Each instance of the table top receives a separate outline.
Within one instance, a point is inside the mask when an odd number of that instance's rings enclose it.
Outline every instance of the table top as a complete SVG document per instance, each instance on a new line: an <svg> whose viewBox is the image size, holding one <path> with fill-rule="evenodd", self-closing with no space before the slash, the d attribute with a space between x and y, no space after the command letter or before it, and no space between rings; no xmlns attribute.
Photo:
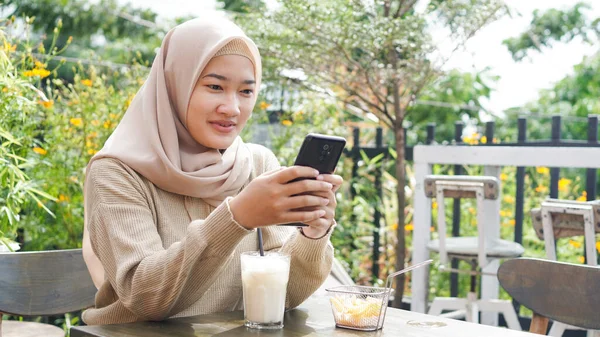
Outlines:
<svg viewBox="0 0 600 337"><path fill-rule="evenodd" d="M285 315L283 329L272 331L260 331L244 327L243 312L239 311L170 319L160 322L143 322L124 324L89 326L80 326L71 328L71 337L95 336L114 337L125 337L142 336L146 337L163 336L192 336L196 337L213 336L266 336L277 337L281 336L302 337L332 336L339 337L363 336L426 337L443 337L450 336L473 337L533 337L538 335L496 327L476 324L392 308L388 308L383 329L377 332L365 332L346 329L336 328L328 297L315 297L309 299L296 309L288 311Z"/></svg>

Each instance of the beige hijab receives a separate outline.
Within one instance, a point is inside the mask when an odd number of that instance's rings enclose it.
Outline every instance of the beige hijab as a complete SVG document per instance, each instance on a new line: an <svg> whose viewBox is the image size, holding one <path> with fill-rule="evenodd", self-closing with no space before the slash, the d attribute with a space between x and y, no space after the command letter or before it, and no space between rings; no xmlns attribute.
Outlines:
<svg viewBox="0 0 600 337"><path fill-rule="evenodd" d="M168 32L154 61L148 78L136 95L121 121L102 149L90 161L87 168L97 159L110 157L120 160L163 190L192 197L201 198L215 207L227 197L236 195L250 176L252 165L251 153L239 137L222 153L216 149L210 149L196 142L187 130L186 121L187 109L192 92L203 69L213 56L237 52L223 53L222 49L230 51L232 45L243 44L244 52L238 54L248 56L254 65L257 92L261 81L261 63L258 49L239 27L222 17L215 16L194 19L177 26ZM92 250L87 228L88 208L86 203L83 245L83 256L97 288L104 282L104 269ZM84 198L88 201L88 189L84 185Z"/></svg>

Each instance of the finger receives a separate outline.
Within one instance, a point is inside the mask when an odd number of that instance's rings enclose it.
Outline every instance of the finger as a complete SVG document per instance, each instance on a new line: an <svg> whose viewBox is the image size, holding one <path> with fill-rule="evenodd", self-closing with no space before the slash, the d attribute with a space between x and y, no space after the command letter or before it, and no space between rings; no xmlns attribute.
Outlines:
<svg viewBox="0 0 600 337"><path fill-rule="evenodd" d="M306 207L311 207L324 206L331 202L329 199L311 195L297 195L299 196L294 196L287 198L282 206L287 210L291 210L300 209Z"/></svg>
<svg viewBox="0 0 600 337"><path fill-rule="evenodd" d="M329 228L331 224L331 219L327 219L322 217L308 222L304 222L304 224L308 225L308 227L318 230L325 230Z"/></svg>
<svg viewBox="0 0 600 337"><path fill-rule="evenodd" d="M276 173L275 177L277 182L284 184L298 178L309 178L314 179L319 174L318 171L312 168L304 166L291 166L293 167L288 167Z"/></svg>
<svg viewBox="0 0 600 337"><path fill-rule="evenodd" d="M324 210L320 209L319 210L309 211L293 211L287 212L281 217L282 219L281 223L291 223L295 222L306 223L319 219L327 213Z"/></svg>
<svg viewBox="0 0 600 337"><path fill-rule="evenodd" d="M332 184L334 192L341 186L343 182L343 178L341 176L332 174L320 174L315 178L319 181L323 181L328 182Z"/></svg>
<svg viewBox="0 0 600 337"><path fill-rule="evenodd" d="M285 185L287 195L295 195L309 193L315 196L319 191L324 193L331 190L333 187L332 183L327 182L312 180L303 180L290 183Z"/></svg>

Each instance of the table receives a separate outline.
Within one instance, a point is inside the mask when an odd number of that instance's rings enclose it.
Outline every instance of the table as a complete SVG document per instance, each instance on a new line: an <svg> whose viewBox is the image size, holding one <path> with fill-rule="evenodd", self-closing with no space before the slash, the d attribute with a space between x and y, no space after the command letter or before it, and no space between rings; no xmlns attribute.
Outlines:
<svg viewBox="0 0 600 337"><path fill-rule="evenodd" d="M93 336L116 337L125 337L142 336L146 337L163 336L192 336L196 337L213 336L229 337L260 336L278 337L282 336L299 337L333 336L338 337L365 336L424 337L444 337L448 336L475 337L534 337L538 335L496 327L476 324L392 308L388 308L385 323L383 329L377 332L366 332L337 328L336 329L328 298L320 296L310 298L298 308L287 312L284 319L285 326L282 330L270 331L258 331L244 327L243 312L239 311L170 319L160 322L144 322L124 324L71 327L71 337L86 337Z"/></svg>

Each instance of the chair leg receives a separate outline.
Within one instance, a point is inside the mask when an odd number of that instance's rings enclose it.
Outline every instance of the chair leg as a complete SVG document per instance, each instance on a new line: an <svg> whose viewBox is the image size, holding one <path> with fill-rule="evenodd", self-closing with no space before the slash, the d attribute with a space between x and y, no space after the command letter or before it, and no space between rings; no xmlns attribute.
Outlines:
<svg viewBox="0 0 600 337"><path fill-rule="evenodd" d="M433 315L437 316L441 314L443 310L457 310L464 309L467 304L467 300L462 298L453 298L439 297L434 299L432 303L428 312L429 315Z"/></svg>
<svg viewBox="0 0 600 337"><path fill-rule="evenodd" d="M477 299L477 294L473 292L469 292L467 295L466 319L467 322L478 323L479 323L479 307Z"/></svg>
<svg viewBox="0 0 600 337"><path fill-rule="evenodd" d="M532 319L529 332L539 334L545 335L547 330L548 324L548 318L545 317L538 314L534 313Z"/></svg>
<svg viewBox="0 0 600 337"><path fill-rule="evenodd" d="M548 336L561 337L562 337L566 329L567 325L563 323L554 321L550 330L548 333Z"/></svg>
<svg viewBox="0 0 600 337"><path fill-rule="evenodd" d="M480 311L484 311L497 312L503 314L505 320L509 329L520 331L522 331L522 328L519 322L517 314L511 302L506 300L492 299L487 299L483 300L479 300Z"/></svg>

